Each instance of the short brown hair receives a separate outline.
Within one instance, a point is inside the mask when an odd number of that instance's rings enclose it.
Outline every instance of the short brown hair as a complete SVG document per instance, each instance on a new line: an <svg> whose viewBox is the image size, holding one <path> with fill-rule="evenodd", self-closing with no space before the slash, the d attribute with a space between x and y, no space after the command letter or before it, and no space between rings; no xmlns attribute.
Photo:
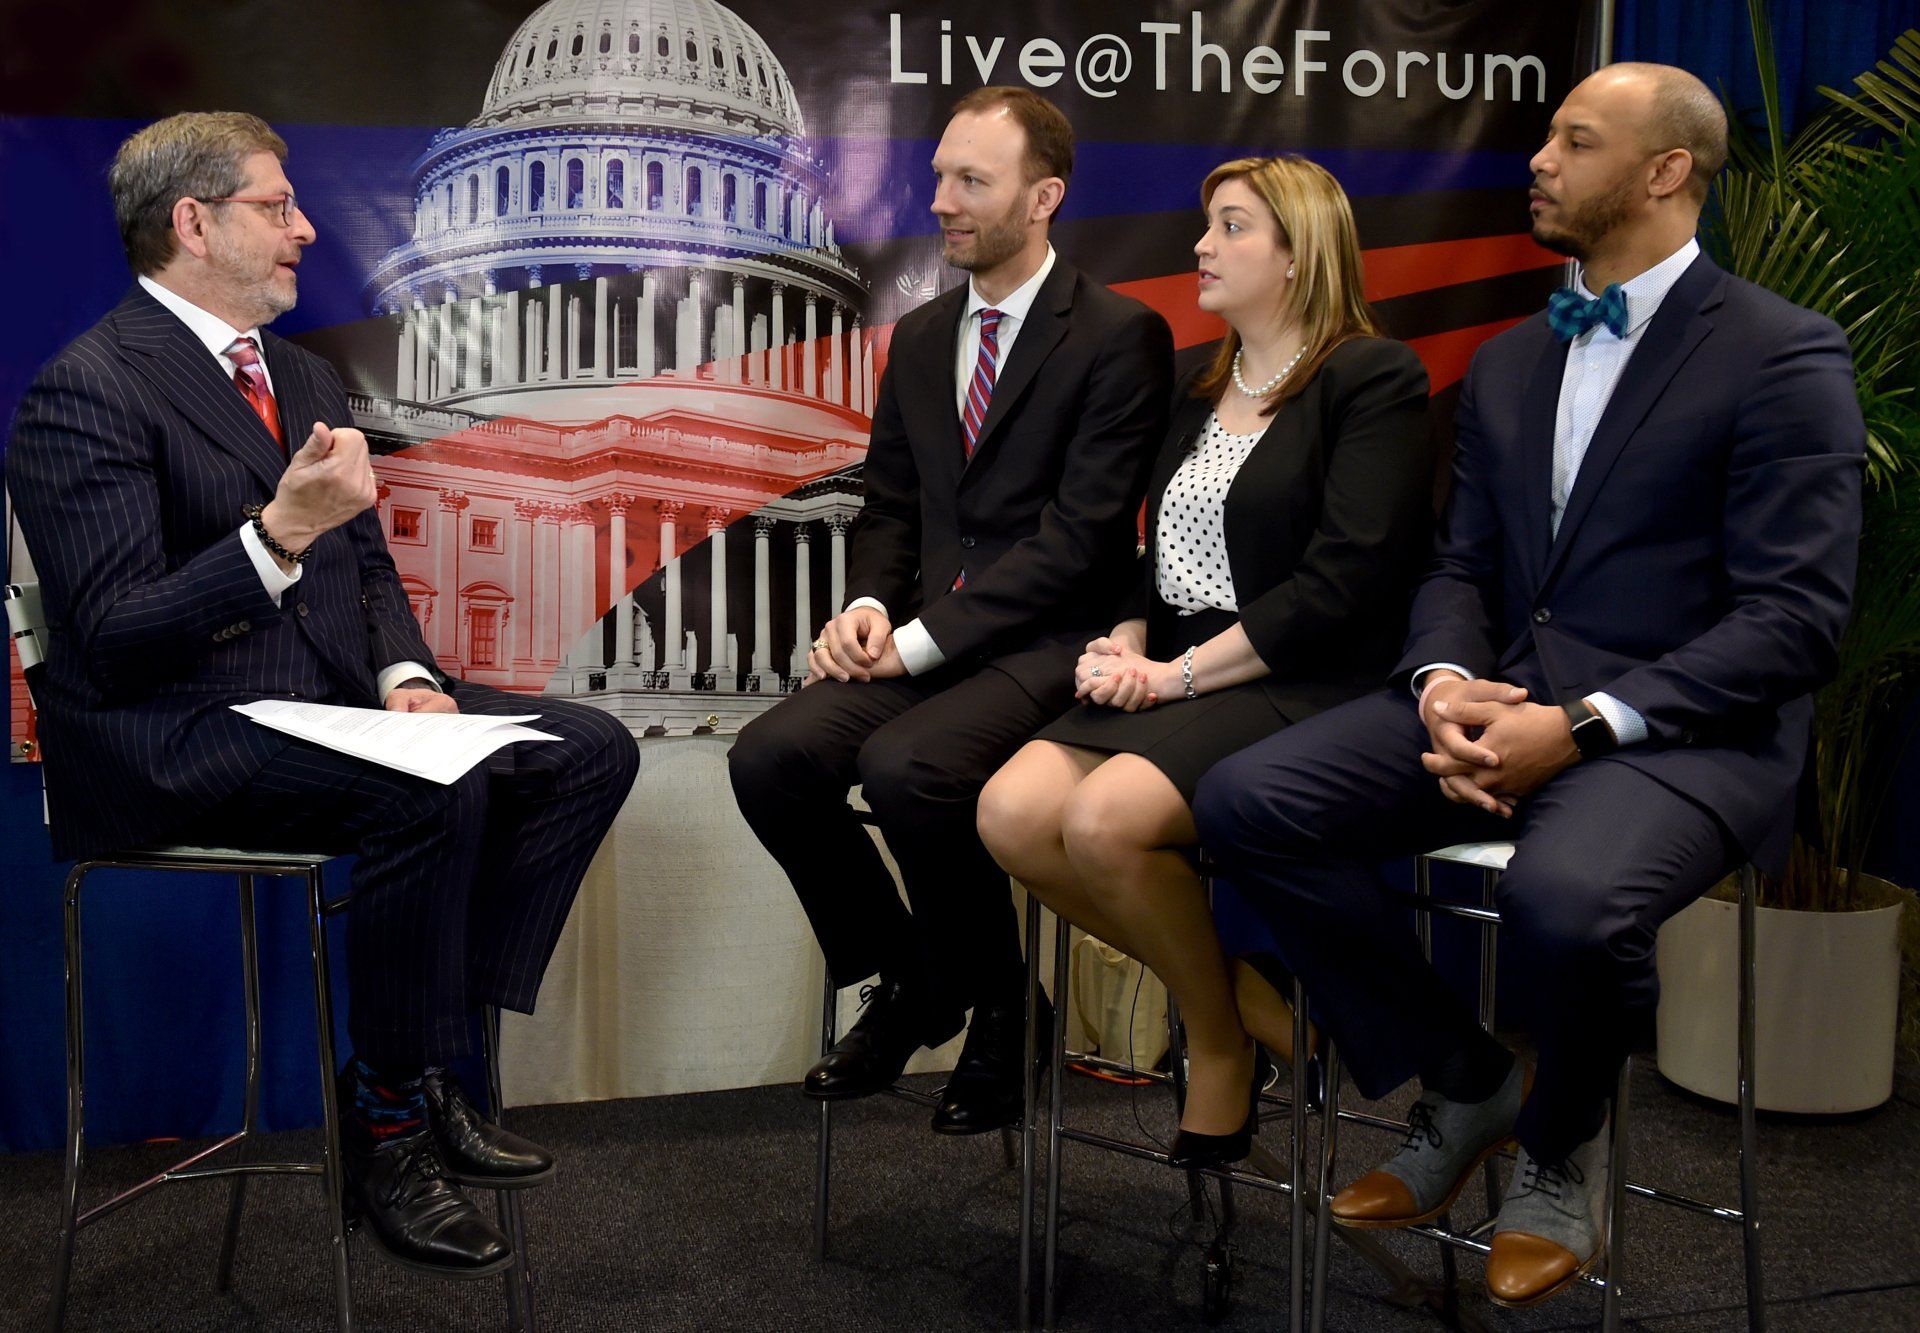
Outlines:
<svg viewBox="0 0 1920 1333"><path fill-rule="evenodd" d="M259 117L241 112L186 112L167 117L136 132L120 146L109 172L109 186L128 263L136 274L150 275L165 267L174 257L172 207L183 197L206 199L231 195L243 186L246 158L267 151L284 163L288 152L284 140Z"/></svg>
<svg viewBox="0 0 1920 1333"><path fill-rule="evenodd" d="M1382 337L1382 331L1365 295L1360 246L1349 199L1335 177L1320 165L1294 154L1275 157L1238 159L1221 164L1208 175L1201 187L1202 208L1210 207L1215 191L1228 180L1242 180L1264 204L1278 224L1281 240L1293 254L1295 278L1288 285L1281 316L1296 320L1303 337L1299 365L1264 400L1260 413L1268 415L1307 384L1334 348L1354 337ZM1231 381L1233 361L1240 348L1239 336L1230 325L1212 364L1195 382L1192 394L1217 402Z"/></svg>
<svg viewBox="0 0 1920 1333"><path fill-rule="evenodd" d="M1074 135L1070 123L1055 105L1028 89L1014 86L986 86L966 94L951 108L950 119L963 114L984 114L1004 107L1023 130L1026 141L1023 167L1028 185L1049 177L1057 177L1064 182L1070 181L1074 162Z"/></svg>

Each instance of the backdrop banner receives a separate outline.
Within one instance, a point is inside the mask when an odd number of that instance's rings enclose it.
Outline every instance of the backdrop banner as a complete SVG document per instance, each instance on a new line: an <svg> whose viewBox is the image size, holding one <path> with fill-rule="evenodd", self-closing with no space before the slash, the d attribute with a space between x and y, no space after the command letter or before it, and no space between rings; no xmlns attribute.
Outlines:
<svg viewBox="0 0 1920 1333"><path fill-rule="evenodd" d="M53 5L11 5L0 19L0 242L14 313L0 324L0 411L9 419L36 367L116 303L129 281L104 182L114 147L142 123L179 109L247 109L268 118L289 142L288 174L319 236L300 266L300 304L274 328L334 361L377 453L380 519L430 645L445 670L514 691L572 697L605 708L647 737L732 732L797 686L812 633L842 603L847 527L859 508L869 412L896 319L965 276L943 266L931 215L931 152L954 100L983 82L1028 86L1057 101L1077 129L1078 162L1052 239L1063 258L1166 315L1184 365L1207 354L1221 327L1194 307L1200 181L1224 159L1297 152L1330 168L1353 198L1366 260L1366 296L1427 364L1443 424L1474 348L1541 306L1561 264L1527 236L1527 160L1590 50L1580 7L1525 0L1242 0L1213 3L846 3L804 12L771 0L447 0L289 6L121 3L101 22ZM14 1122L0 1092L0 1147L49 1142L40 1112ZM32 728L16 667L10 713L16 758ZM52 1070L36 1044L31 1083Z"/></svg>

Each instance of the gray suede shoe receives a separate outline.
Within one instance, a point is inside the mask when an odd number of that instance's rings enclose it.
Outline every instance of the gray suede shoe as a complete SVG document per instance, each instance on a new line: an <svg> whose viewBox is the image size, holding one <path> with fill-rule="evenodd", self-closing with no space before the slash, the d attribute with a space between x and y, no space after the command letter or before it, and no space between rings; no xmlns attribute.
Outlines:
<svg viewBox="0 0 1920 1333"><path fill-rule="evenodd" d="M1410 1111L1408 1132L1400 1148L1383 1165L1352 1183L1331 1201L1330 1212L1336 1224L1363 1229L1393 1228L1425 1223L1446 1212L1479 1165L1509 1142L1531 1075L1518 1058L1495 1095L1480 1103L1457 1103L1433 1091L1423 1092Z"/></svg>
<svg viewBox="0 0 1920 1333"><path fill-rule="evenodd" d="M1572 1152L1564 1164L1537 1163L1523 1148L1497 1222L1485 1271L1489 1297L1498 1304L1522 1308L1546 1300L1573 1283L1602 1257L1606 1233L1606 1213L1609 1200L1608 1131L1604 1124L1600 1132Z"/></svg>

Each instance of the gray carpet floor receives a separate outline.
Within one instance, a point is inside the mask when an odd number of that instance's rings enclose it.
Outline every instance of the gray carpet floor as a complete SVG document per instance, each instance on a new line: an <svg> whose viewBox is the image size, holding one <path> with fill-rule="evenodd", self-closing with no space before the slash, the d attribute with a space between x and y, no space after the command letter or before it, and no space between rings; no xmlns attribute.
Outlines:
<svg viewBox="0 0 1920 1333"><path fill-rule="evenodd" d="M925 1109L884 1097L836 1111L830 1258L819 1264L810 1255L816 1113L791 1086L632 1101L521 1109L512 1122L562 1155L560 1177L527 1198L540 1327L550 1330L815 1330L1004 1329L1016 1325L1018 1171L1007 1169L997 1137L951 1140L927 1133ZM1827 1123L1763 1117L1762 1176L1770 1328L1777 1330L1920 1330L1920 1105L1909 1077L1894 1100L1873 1114ZM213 1290L225 1186L196 1183L163 1189L82 1234L67 1325L72 1330L319 1330L333 1327L323 1222L313 1182L270 1179L253 1185L232 1294ZM1154 1163L1068 1144L1059 1263L1059 1326L1087 1330L1200 1327L1202 1248L1213 1227L1190 1216L1185 1178ZM1665 1333L1745 1328L1738 1228L1652 1202L1630 1203L1625 1307L1628 1327ZM1641 1060L1635 1070L1631 1177L1715 1200L1737 1202L1734 1115L1671 1089ZM60 1170L56 1154L0 1158L0 1330L36 1327L45 1308ZM499 1279L455 1284L387 1266L356 1240L353 1273L358 1326L372 1333L499 1328L502 1308ZM1286 1325L1287 1200L1241 1188L1235 1238L1235 1302L1221 1328L1272 1329ZM1438 1317L1394 1306L1389 1283L1342 1243L1332 1247L1329 1330L1438 1329ZM1069 1075L1069 1123L1119 1137L1171 1134L1172 1110L1163 1090L1129 1090ZM1599 1294L1578 1289L1529 1312L1496 1310L1478 1293L1479 1261L1461 1259L1463 1326L1499 1330L1577 1329L1598 1322ZM180 1148L102 1149L89 1162L89 1198L139 1180ZM1344 1131L1342 1181L1381 1156L1390 1141L1373 1130ZM1439 1277L1435 1246L1415 1238L1388 1237L1392 1252L1421 1275ZM317 1134L273 1136L268 1153L311 1153ZM1285 1158L1285 1120L1267 1125L1260 1141Z"/></svg>

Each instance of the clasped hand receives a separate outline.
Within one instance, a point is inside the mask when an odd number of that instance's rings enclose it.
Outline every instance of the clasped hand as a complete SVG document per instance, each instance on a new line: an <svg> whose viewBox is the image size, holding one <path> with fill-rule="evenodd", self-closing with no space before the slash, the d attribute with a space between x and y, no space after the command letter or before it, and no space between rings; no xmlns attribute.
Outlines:
<svg viewBox="0 0 1920 1333"><path fill-rule="evenodd" d="M844 682L883 679L905 675L905 668L893 640L891 623L883 613L871 606L859 606L847 610L829 620L818 636L808 658L808 671L802 687L827 678Z"/></svg>
<svg viewBox="0 0 1920 1333"><path fill-rule="evenodd" d="M1166 673L1171 669L1171 664L1155 662L1144 656L1143 645L1134 642L1132 636L1116 634L1092 640L1077 662L1075 670L1076 698L1091 704L1117 708L1128 713L1151 707L1158 702Z"/></svg>
<svg viewBox="0 0 1920 1333"><path fill-rule="evenodd" d="M1530 703L1525 689L1498 681L1447 676L1429 690L1422 704L1422 719L1428 729L1432 749L1421 756L1422 767L1438 778L1446 798L1510 819L1517 803L1580 758L1565 713L1561 708Z"/></svg>

